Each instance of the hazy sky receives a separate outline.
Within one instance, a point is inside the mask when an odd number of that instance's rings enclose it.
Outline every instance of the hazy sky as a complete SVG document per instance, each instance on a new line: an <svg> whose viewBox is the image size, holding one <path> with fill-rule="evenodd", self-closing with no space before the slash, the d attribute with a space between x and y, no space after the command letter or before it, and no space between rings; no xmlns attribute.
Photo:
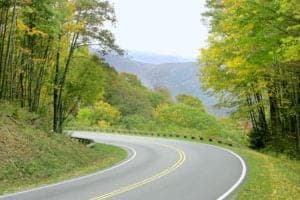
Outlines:
<svg viewBox="0 0 300 200"><path fill-rule="evenodd" d="M109 0L114 4L118 21L116 28L112 31L114 32L118 43L123 49L156 53L162 54L175 55L188 58L195 58L199 54L198 49L204 46L207 38L207 27L203 25L201 13L204 11L205 0Z"/></svg>

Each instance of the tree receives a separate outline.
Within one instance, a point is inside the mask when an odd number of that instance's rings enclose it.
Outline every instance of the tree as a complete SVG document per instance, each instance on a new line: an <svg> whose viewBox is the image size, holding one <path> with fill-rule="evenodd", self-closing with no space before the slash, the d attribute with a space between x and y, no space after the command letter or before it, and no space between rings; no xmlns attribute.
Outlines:
<svg viewBox="0 0 300 200"><path fill-rule="evenodd" d="M121 111L122 115L131 115L136 114L145 116L147 118L151 118L154 109L151 104L151 102L148 96L149 95L148 91L141 83L136 76L131 74L125 73L121 73L112 83L109 90L106 94L106 100L112 105L117 107Z"/></svg>
<svg viewBox="0 0 300 200"><path fill-rule="evenodd" d="M262 148L269 146L280 152L289 151L290 154L297 155L300 149L299 130L299 61L300 57L299 50L299 5L296 0L288 1L265 1L235 0L217 1L212 0L207 2L207 6L209 10L205 15L209 18L211 26L211 35L209 41L209 47L202 50L200 62L204 65L202 72L202 80L206 89L213 89L214 93L224 101L229 102L240 112L246 112L253 125L252 144L253 148Z"/></svg>
<svg viewBox="0 0 300 200"><path fill-rule="evenodd" d="M205 108L204 108L203 104L200 99L191 95L183 94L179 94L181 95L177 95L176 98L178 102L192 107L195 108L196 108L204 112L205 112Z"/></svg>
<svg viewBox="0 0 300 200"><path fill-rule="evenodd" d="M104 23L109 22L114 23L115 19L113 9L107 1L87 0L78 0L76 1L68 1L68 6L71 12L66 21L61 24L61 29L59 33L58 40L59 41L56 56L56 63L54 79L53 110L54 110L53 119L53 130L56 132L61 132L64 120L63 114L66 109L64 106L63 95L67 74L68 74L72 58L76 49L82 46L91 45L90 42L95 40L102 50L102 51L113 50L118 52L122 52L114 43L113 35L107 30L103 29ZM68 40L72 41L67 45L65 56L63 52L63 44Z"/></svg>
<svg viewBox="0 0 300 200"><path fill-rule="evenodd" d="M169 105L165 104L159 105L156 109L155 115L159 122L163 124L164 126L168 125L172 125L176 127L179 127L189 129L195 129L201 131L207 130L212 128L217 128L217 123L216 119L212 116L208 115L202 108L196 107L181 103L177 104Z"/></svg>
<svg viewBox="0 0 300 200"><path fill-rule="evenodd" d="M66 116L70 109L70 104L69 97L72 93L66 91L67 79L76 51L91 45L97 45L101 52L114 51L121 54L122 52L115 43L113 35L110 31L106 30L104 24L109 22L114 23L115 21L114 9L107 1L97 0L6 0L0 2L0 100L19 101L22 107L28 107L29 112L38 112L41 107L47 107L51 102L53 105L53 130L56 132L61 132ZM53 95L53 101L49 100L49 95Z"/></svg>

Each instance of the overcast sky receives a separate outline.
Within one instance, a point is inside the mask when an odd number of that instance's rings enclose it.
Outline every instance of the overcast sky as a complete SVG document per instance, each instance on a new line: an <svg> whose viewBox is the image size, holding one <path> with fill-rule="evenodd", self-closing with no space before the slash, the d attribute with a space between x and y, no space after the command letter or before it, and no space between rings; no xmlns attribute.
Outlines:
<svg viewBox="0 0 300 200"><path fill-rule="evenodd" d="M208 29L201 21L202 17L201 14L204 10L205 0L110 0L114 5L118 22L116 27L113 31L115 34L118 44L124 49L128 50L139 51L162 54L173 55L188 58L196 58L199 53L199 48L203 47L207 38Z"/></svg>

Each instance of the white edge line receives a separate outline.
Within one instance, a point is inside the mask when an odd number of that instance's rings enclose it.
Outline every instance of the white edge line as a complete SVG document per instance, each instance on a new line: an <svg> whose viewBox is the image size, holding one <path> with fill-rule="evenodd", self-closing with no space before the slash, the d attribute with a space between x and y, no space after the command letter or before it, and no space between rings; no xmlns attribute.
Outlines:
<svg viewBox="0 0 300 200"><path fill-rule="evenodd" d="M60 185L78 181L84 179L99 175L112 170L119 167L124 165L131 161L136 157L137 153L133 148L126 145L121 144L123 145L118 144L101 142L100 143L113 145L125 148L125 149L129 149L132 153L132 154L129 158L122 162L116 165L106 169L102 170L98 172L83 176L82 176L68 180L63 181L61 182L43 186L36 188L23 191L5 195L1 196L0 195L0 199L14 196L26 193L33 192L48 188L53 187Z"/></svg>
<svg viewBox="0 0 300 200"><path fill-rule="evenodd" d="M227 152L231 154L239 160L242 166L242 172L238 180L235 184L231 186L231 188L224 193L219 197L215 200L224 200L236 190L241 184L245 178L247 173L247 167L245 162L243 158L236 153L231 150L221 147L209 144L203 143L199 143L201 144L213 147L214 148L222 150ZM118 135L130 137L145 137L143 136L127 135L119 134L115 134ZM179 140L174 139L158 138L161 139L177 141L181 141ZM96 134L99 132L91 132ZM110 134L108 133L103 133L106 134ZM187 141L182 141L185 142Z"/></svg>
<svg viewBox="0 0 300 200"><path fill-rule="evenodd" d="M24 191L10 194L2 196L0 196L0 199L13 196L30 192L38 191L43 189L52 187L68 183L77 181L94 176L101 174L119 167L133 160L136 156L136 151L132 148L128 146L124 145L117 144L112 144L118 146L126 148L133 152L132 156L128 159L121 163L110 168L91 174L68 180L57 183L44 186L37 188ZM208 144L202 143L202 144L226 151L238 158L242 166L242 172L240 177L236 183L227 191L219 197L218 196L217 200L223 200L227 198L234 190L238 188L244 179L246 175L247 171L247 168L245 162L239 155L228 149ZM113 143L104 143L107 144L111 144Z"/></svg>
<svg viewBox="0 0 300 200"><path fill-rule="evenodd" d="M231 154L239 160L242 166L242 172L237 182L228 190L215 200L224 200L236 190L241 184L245 178L247 173L247 169L246 164L242 157L240 156L236 153L231 150L221 147L209 144L203 143L199 143L201 144L213 147L214 148L222 150L227 152ZM116 134L118 135L130 137L145 137L143 136L136 136L132 135ZM172 139L158 138L161 139L177 141L181 141L179 140ZM91 132L96 134L99 132ZM106 134L110 134L108 133L103 133ZM187 141L182 141L185 142Z"/></svg>
<svg viewBox="0 0 300 200"><path fill-rule="evenodd" d="M242 166L242 172L237 182L228 190L226 192L216 199L217 200L224 200L236 190L241 184L245 178L247 173L247 167L245 162L243 158L236 153L231 150L221 147L209 144L203 143L199 143L201 144L213 147L214 148L222 150L227 152L231 154L237 158L240 162ZM159 138L160 139L171 140L176 141L180 141L180 140L173 139ZM183 142L188 142L186 141L181 141ZM142 136L141 136L139 137L144 137Z"/></svg>
<svg viewBox="0 0 300 200"><path fill-rule="evenodd" d="M218 196L217 200L224 200L236 190L241 184L245 178L246 177L247 169L245 162L241 156L240 156L236 153L230 150L225 148L212 145L208 144L207 145L223 150L228 152L237 158L238 158L242 166L242 172L240 177L236 183L227 191L219 197Z"/></svg>

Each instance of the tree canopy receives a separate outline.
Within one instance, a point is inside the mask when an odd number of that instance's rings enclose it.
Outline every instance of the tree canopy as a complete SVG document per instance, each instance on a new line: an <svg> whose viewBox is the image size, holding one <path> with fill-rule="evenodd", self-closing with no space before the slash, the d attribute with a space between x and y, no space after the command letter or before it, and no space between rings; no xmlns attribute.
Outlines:
<svg viewBox="0 0 300 200"><path fill-rule="evenodd" d="M204 87L213 91L222 100L242 113L246 113L253 125L253 131L251 135L252 146L256 148L270 147L280 152L288 151L292 155L299 153L300 147L300 95L300 73L299 69L300 57L300 9L298 0L287 1L243 0L229 0L223 1L207 0L208 10L205 15L211 24L211 29L208 48L202 49L200 61L204 66L201 71Z"/></svg>
<svg viewBox="0 0 300 200"><path fill-rule="evenodd" d="M87 101L94 98L84 91L77 83L84 80L77 80L67 85L67 78L71 69L74 65L74 53L78 50L89 45L97 45L101 52L114 51L121 54L122 52L115 43L114 37L110 31L105 29L105 23L114 23L116 21L113 8L108 1L100 0L6 0L0 2L0 23L1 27L0 34L0 100L19 101L22 107L28 107L29 111L34 112L38 111L44 105L53 104L53 130L61 133L63 124L69 112L70 106L70 99L77 101ZM91 76L91 80L93 80L92 70L98 71L94 66L82 75ZM99 87L93 85L97 95L101 94ZM86 83L81 83L81 87L89 83L85 79ZM48 99L52 94L53 100ZM65 87L69 88L68 93Z"/></svg>

